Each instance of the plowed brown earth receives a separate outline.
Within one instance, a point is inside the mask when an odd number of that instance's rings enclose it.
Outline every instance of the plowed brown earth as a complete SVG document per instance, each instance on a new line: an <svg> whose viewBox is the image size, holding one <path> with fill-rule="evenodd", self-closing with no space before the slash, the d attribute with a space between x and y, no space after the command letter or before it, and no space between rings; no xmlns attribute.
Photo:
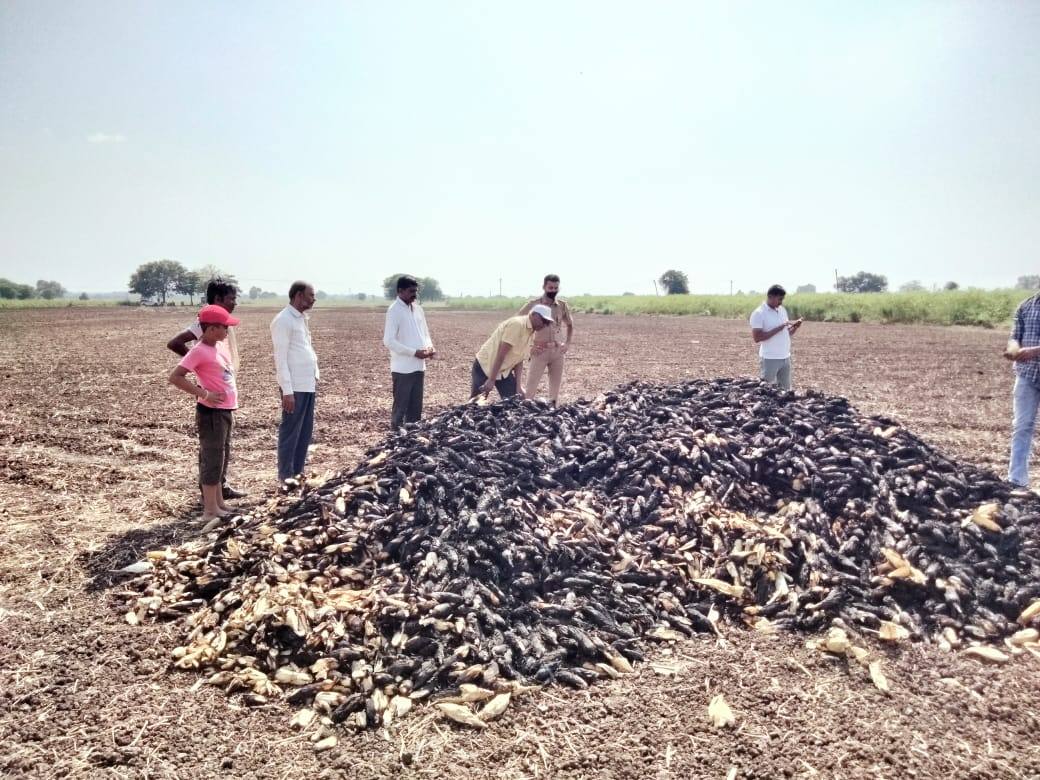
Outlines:
<svg viewBox="0 0 1040 780"><path fill-rule="evenodd" d="M166 670L177 625L130 627L120 617L110 572L152 549L198 534L194 491L196 454L190 401L164 382L175 359L162 345L191 318L186 308L0 311L0 375L3 379L0 442L0 771L4 776L71 777L394 777L509 778L1040 777L1040 662L1019 659L1000 669L926 647L877 648L893 689L888 697L873 687L862 671L805 649L805 635L760 636L731 627L723 642L707 636L655 651L666 675L643 663L631 677L580 692L555 687L527 696L482 734L458 730L418 709L389 743L375 733L349 738L320 755L288 727L287 708L243 709L211 687L191 693L196 676ZM957 456L1000 469L1006 466L1011 376L999 354L1005 334L980 330L808 323L796 337L795 384L849 396L864 412L890 415ZM582 316L566 377L566 396L590 395L631 378L663 380L754 373L755 362L745 323L715 319ZM374 310L316 310L311 324L323 374L312 469L348 467L384 433L389 407L389 368L381 342L382 315ZM256 500L272 487L277 403L267 326L275 311L241 307L242 407L235 436L233 479ZM429 366L427 412L464 400L472 355L500 316L429 310L429 321L444 359ZM707 721L707 702L723 692L739 718L735 728L717 732Z"/></svg>

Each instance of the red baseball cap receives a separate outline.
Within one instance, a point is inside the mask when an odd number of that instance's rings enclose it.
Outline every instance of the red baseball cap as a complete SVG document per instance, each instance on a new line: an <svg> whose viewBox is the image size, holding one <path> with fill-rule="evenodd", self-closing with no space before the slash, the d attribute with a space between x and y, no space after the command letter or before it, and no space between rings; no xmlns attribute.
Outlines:
<svg viewBox="0 0 1040 780"><path fill-rule="evenodd" d="M199 313L198 318L200 324L215 324L229 326L234 326L240 323L239 319L231 316L228 311L221 306L217 305L207 305L202 308Z"/></svg>

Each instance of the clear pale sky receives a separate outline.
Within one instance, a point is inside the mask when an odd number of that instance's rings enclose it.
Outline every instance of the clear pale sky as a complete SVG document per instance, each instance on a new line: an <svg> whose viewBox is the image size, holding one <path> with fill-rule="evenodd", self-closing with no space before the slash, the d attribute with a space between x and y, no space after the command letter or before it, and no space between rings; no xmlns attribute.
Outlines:
<svg viewBox="0 0 1040 780"><path fill-rule="evenodd" d="M695 293L810 283L829 289L835 274L867 270L886 274L894 287L906 281L1009 287L1019 274L1040 272L1040 1L703 2L194 2L0 0L0 275L24 282L53 277L73 290L119 290L139 263L168 257L194 268L210 262L231 270L245 283L280 291L299 276L330 292L376 291L383 276L400 270L437 278L449 294L498 292L529 294L550 270L562 275L564 293L652 293L651 279L670 267L686 271Z"/></svg>

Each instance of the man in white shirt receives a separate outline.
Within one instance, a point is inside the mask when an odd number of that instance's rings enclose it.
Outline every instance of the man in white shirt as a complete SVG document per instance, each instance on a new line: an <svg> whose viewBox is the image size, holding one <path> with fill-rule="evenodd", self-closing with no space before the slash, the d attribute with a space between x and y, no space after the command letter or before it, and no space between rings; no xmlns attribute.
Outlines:
<svg viewBox="0 0 1040 780"><path fill-rule="evenodd" d="M312 434L317 384L320 377L316 355L313 348L305 314L314 305L315 293L313 286L303 281L295 281L289 289L290 304L275 317L270 326L278 384L281 392L282 413L278 439L278 479L282 481L303 473Z"/></svg>
<svg viewBox="0 0 1040 780"><path fill-rule="evenodd" d="M784 390L791 390L791 336L798 330L803 320L790 321L786 310L782 304L787 292L779 285L773 285L768 289L766 301L752 313L750 319L753 341L759 345L759 350L762 379L768 383L775 384Z"/></svg>
<svg viewBox="0 0 1040 780"><path fill-rule="evenodd" d="M390 352L393 395L391 426L396 429L406 422L416 422L421 418L426 359L434 356L435 352L423 310L417 301L418 282L415 278L405 275L397 279L397 296L386 312L383 342Z"/></svg>

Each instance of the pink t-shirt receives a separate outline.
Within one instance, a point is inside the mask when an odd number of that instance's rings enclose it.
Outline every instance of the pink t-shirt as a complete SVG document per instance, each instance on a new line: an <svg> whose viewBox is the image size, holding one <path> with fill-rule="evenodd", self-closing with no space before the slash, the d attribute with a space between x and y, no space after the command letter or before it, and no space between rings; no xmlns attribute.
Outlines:
<svg viewBox="0 0 1040 780"><path fill-rule="evenodd" d="M222 409L237 409L237 390L230 353L223 342L217 342L215 348L200 341L180 361L179 366L195 374L198 384L207 391L216 393L223 392L225 396L224 402L214 403L207 402L200 398L197 403L213 408Z"/></svg>

